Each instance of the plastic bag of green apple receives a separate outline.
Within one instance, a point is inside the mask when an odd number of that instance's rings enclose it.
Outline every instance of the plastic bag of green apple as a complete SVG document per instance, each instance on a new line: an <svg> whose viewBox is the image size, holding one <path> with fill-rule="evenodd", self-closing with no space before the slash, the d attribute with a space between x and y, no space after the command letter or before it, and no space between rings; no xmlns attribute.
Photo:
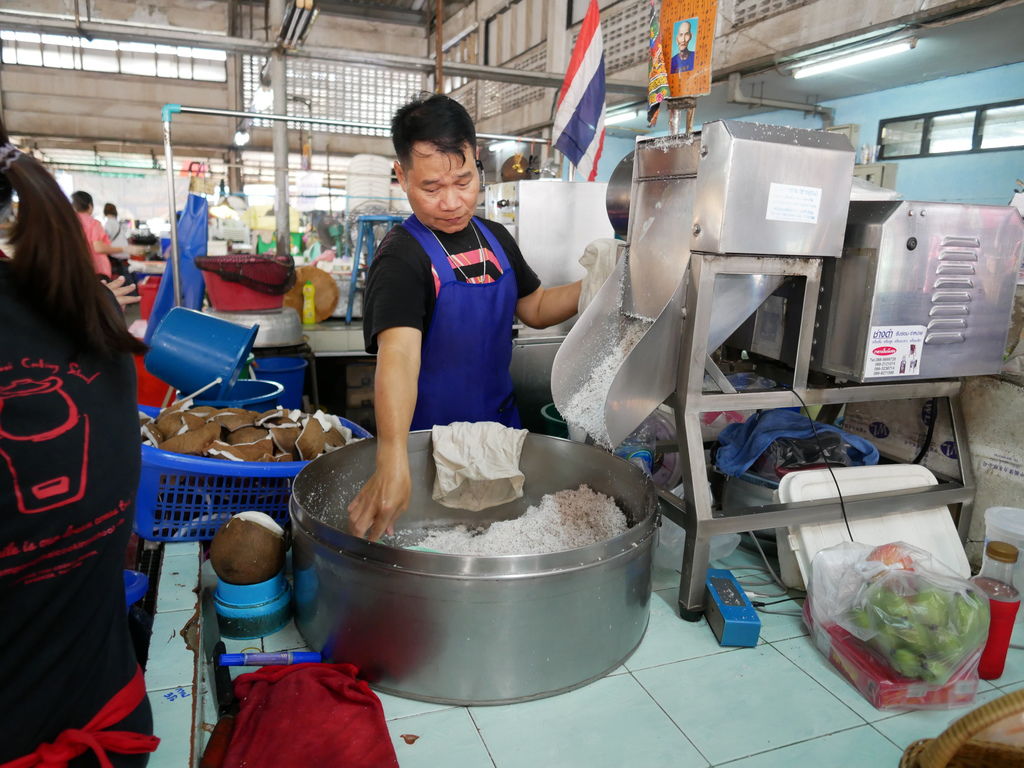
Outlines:
<svg viewBox="0 0 1024 768"><path fill-rule="evenodd" d="M941 686L973 656L976 662L987 639L989 612L987 597L970 582L960 577L926 551L902 542L895 542L874 547L853 542L846 542L822 551L813 559L810 592L812 619L820 625L837 624L864 642L899 675Z"/></svg>

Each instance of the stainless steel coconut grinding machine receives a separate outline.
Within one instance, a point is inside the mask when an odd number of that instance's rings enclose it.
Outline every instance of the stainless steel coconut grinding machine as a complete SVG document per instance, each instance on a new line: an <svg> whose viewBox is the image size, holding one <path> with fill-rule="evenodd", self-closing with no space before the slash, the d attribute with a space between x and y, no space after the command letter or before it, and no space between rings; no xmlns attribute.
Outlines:
<svg viewBox="0 0 1024 768"><path fill-rule="evenodd" d="M591 436L608 447L618 444L663 402L675 406L679 455L684 458L685 500L658 491L643 471L598 447L531 433L523 446L524 499L479 513L448 509L432 502L433 467L429 432L409 436L413 487L410 508L398 521L397 537L439 525L480 524L517 517L545 494L585 484L614 498L630 522L626 533L590 547L549 554L483 557L436 554L356 539L346 533L346 506L373 471L375 445L360 442L313 461L295 480L292 502L296 615L306 641L330 659L355 663L376 689L406 697L455 704L501 704L552 695L586 684L617 668L643 639L649 616L652 554L659 509L687 530L678 604L684 618L700 616L711 535L839 517L840 506L830 501L721 511L709 492L699 418L706 411L796 406L834 403L938 396L949 399L957 439L963 443L956 376L995 372L1000 367L1024 233L1019 215L1012 208L907 202L849 203L854 151L845 138L824 132L733 122L705 124L701 135L638 140L630 189L629 232L615 271L569 333L555 358L551 389L560 412L568 415L575 401L597 399L604 434ZM965 444L961 447L961 475L909 493L847 498L849 514L969 503L974 493ZM776 390L736 393L711 355L728 343L758 349L790 375ZM808 385L810 371L827 382Z"/></svg>

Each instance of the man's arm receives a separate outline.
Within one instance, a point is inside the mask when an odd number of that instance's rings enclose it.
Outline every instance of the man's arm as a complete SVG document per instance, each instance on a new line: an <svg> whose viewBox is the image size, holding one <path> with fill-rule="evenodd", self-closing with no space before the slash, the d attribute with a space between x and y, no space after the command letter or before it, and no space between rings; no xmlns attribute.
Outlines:
<svg viewBox="0 0 1024 768"><path fill-rule="evenodd" d="M373 474L349 506L349 533L375 541L386 531L390 530L397 519L408 506L411 490L408 454L408 434L416 404L422 335L420 330L408 327L392 327L377 334L378 352L375 379L375 410L377 429L376 467Z"/></svg>
<svg viewBox="0 0 1024 768"><path fill-rule="evenodd" d="M523 323L532 328L546 328L563 322L576 314L580 297L581 281L548 288L540 287L530 294L519 299L516 306L516 315Z"/></svg>

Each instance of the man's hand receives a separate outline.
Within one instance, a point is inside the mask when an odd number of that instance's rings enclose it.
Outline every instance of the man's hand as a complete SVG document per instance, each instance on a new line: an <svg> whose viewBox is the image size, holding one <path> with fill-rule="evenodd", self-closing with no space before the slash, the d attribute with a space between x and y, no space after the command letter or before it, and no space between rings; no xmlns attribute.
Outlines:
<svg viewBox="0 0 1024 768"><path fill-rule="evenodd" d="M118 277L106 282L105 285L113 294L121 307L137 303L141 301L141 297L136 294L137 286L133 283L126 285L124 276L118 276Z"/></svg>
<svg viewBox="0 0 1024 768"><path fill-rule="evenodd" d="M394 326L377 334L378 352L375 381L375 408L377 431L376 470L349 506L349 534L375 541L386 531L391 532L395 522L408 506L411 492L408 447L409 429L416 403L422 334L418 329Z"/></svg>
<svg viewBox="0 0 1024 768"><path fill-rule="evenodd" d="M375 541L386 532L392 534L394 522L408 507L411 490L411 481L407 455L403 450L383 463L379 457L377 469L348 507L349 515L348 532L355 536Z"/></svg>

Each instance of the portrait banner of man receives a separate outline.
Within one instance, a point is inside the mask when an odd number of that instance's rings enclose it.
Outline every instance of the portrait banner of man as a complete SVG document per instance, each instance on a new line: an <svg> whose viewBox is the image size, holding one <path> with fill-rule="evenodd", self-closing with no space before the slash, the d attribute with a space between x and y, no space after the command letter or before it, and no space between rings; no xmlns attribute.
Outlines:
<svg viewBox="0 0 1024 768"><path fill-rule="evenodd" d="M662 0L660 22L662 45L668 64L668 79L672 97L700 96L710 92L713 42L717 9L717 0Z"/></svg>

